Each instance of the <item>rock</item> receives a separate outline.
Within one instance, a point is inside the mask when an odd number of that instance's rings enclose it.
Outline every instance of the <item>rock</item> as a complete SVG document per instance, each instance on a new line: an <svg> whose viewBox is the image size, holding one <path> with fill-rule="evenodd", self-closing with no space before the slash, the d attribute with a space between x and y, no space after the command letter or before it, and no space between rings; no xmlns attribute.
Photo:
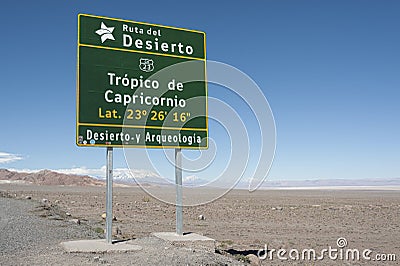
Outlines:
<svg viewBox="0 0 400 266"><path fill-rule="evenodd" d="M114 228L113 229L113 235L120 236L122 236L122 232L120 228L118 226Z"/></svg>
<svg viewBox="0 0 400 266"><path fill-rule="evenodd" d="M67 212L66 213L65 212L66 216L71 216L71 213Z"/></svg>
<svg viewBox="0 0 400 266"><path fill-rule="evenodd" d="M276 210L280 210L279 211L283 210L283 207L278 206L277 208L276 206Z"/></svg>
<svg viewBox="0 0 400 266"><path fill-rule="evenodd" d="M257 256L253 254L250 254L246 256L250 262L250 265L255 266L260 266L261 264L260 260Z"/></svg>
<svg viewBox="0 0 400 266"><path fill-rule="evenodd" d="M105 261L102 257L98 256L97 256L93 258L94 262L99 262L97 263L104 264L105 262Z"/></svg>
<svg viewBox="0 0 400 266"><path fill-rule="evenodd" d="M204 215L199 215L198 218L200 220L205 220L205 219Z"/></svg>
<svg viewBox="0 0 400 266"><path fill-rule="evenodd" d="M31 196L26 196L25 199L30 200L31 198Z"/></svg>
<svg viewBox="0 0 400 266"><path fill-rule="evenodd" d="M78 219L71 219L70 222L75 223L79 225L81 224L81 221Z"/></svg>
<svg viewBox="0 0 400 266"><path fill-rule="evenodd" d="M104 219L106 219L106 213L104 213L100 216ZM117 221L116 215L115 217L114 215L112 220L114 221Z"/></svg>
<svg viewBox="0 0 400 266"><path fill-rule="evenodd" d="M47 204L49 202L48 199L44 198L40 201L44 204Z"/></svg>
<svg viewBox="0 0 400 266"><path fill-rule="evenodd" d="M61 201L59 200L55 200L54 203L57 204Z"/></svg>

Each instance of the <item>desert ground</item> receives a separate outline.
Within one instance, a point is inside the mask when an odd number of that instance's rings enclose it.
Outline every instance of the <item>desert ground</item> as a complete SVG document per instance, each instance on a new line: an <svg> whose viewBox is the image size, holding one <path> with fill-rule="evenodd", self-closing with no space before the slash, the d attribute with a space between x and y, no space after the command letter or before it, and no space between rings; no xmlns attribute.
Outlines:
<svg viewBox="0 0 400 266"><path fill-rule="evenodd" d="M2 255L1 265L63 264L72 265L78 263L88 265L106 264L111 265L147 265L161 263L183 265L238 265L250 263L257 265L257 261L249 260L249 254L255 254L266 247L270 251L274 249L296 250L313 249L318 252L329 247L338 249L337 239L345 237L347 244L343 249L372 250L367 254L371 260L329 259L327 253L322 261L296 259L296 253L292 252L292 258L286 253L287 260L281 260L275 256L271 259L267 257L258 262L262 265L400 265L400 190L364 190L327 189L299 190L261 190L251 193L245 190L233 190L219 199L204 205L184 208L184 231L198 233L217 240L216 251L220 257L207 261L207 256L193 261L182 252L185 259L176 259L163 262L150 260L154 254L146 253L148 262L140 261L134 253L118 254L67 254L54 244L64 240L102 238L105 221L102 216L105 210L105 187L63 186L43 186L11 183L0 185L0 198L7 199L6 205L10 210L24 204L26 210L40 221L60 220L64 229L71 227L70 233L61 237L52 236L52 241L38 255L27 251L26 247L15 245L14 249L0 251ZM175 207L153 198L137 187L114 187L113 192L113 213L117 220L113 222L114 239L135 239L145 245L151 232L175 232ZM3 247L8 245L7 235L18 234L19 227L12 227L12 232L5 233L4 219L8 217L2 205L3 232L0 243ZM40 243L32 242L32 250L37 245L46 245L46 236ZM377 261L376 255L381 253L380 259L385 261ZM393 261L395 254L397 261Z"/></svg>

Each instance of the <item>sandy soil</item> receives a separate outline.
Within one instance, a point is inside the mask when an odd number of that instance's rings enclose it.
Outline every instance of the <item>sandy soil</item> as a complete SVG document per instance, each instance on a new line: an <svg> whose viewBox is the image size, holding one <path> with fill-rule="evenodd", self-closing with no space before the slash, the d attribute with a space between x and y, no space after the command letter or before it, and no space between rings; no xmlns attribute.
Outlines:
<svg viewBox="0 0 400 266"><path fill-rule="evenodd" d="M333 260L325 258L322 262L289 259L285 261L278 260L275 253L272 261L268 258L261 261L262 265L381 265L399 265L400 257L400 191L358 190L263 190L252 193L242 190L233 190L223 197L211 203L196 207L188 207L184 209L184 231L195 232L216 239L219 252L238 256L256 253L268 244L268 250L277 249L296 250L315 249L318 256L322 249L330 247L338 249L337 238L347 239L347 246L341 249L357 249L361 252L365 249L371 249L372 253L368 254L371 260L350 261L337 259ZM175 207L161 202L149 196L139 188L131 187L129 188L114 188L114 214L117 220L113 223L116 234L118 228L117 239L142 238L148 236L152 232L175 231ZM105 187L80 187L38 186L15 184L0 184L0 190L18 198L29 196L34 200L39 201L44 198L61 210L71 214L70 219L80 219L82 223L98 231L104 228L105 221L101 216L105 209ZM373 261L377 254L395 254L397 261L393 262ZM200 220L199 215L203 215L206 219ZM292 253L294 258L297 253Z"/></svg>

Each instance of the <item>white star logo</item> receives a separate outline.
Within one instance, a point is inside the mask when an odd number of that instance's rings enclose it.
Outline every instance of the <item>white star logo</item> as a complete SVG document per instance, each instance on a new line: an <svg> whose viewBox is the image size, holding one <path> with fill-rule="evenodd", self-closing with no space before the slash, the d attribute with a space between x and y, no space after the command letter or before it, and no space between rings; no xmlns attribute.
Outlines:
<svg viewBox="0 0 400 266"><path fill-rule="evenodd" d="M108 27L103 23L105 22L101 22L101 27L95 33L102 37L101 38L102 43L109 39L110 40L115 40L114 36L112 34L113 30L114 32L114 27Z"/></svg>

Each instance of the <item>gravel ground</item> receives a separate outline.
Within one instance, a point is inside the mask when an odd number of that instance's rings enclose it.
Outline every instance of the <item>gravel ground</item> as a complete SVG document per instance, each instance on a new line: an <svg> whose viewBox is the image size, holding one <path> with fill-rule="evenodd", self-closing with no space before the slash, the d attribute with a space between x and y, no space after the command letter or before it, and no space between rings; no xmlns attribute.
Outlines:
<svg viewBox="0 0 400 266"><path fill-rule="evenodd" d="M34 200L26 200L7 197L3 193L0 197L0 265L244 265L235 259L206 251L184 248L179 248L154 237L145 237L134 240L134 244L140 245L143 249L139 251L124 253L111 253L97 254L67 253L58 245L64 241L80 239L91 239L100 238L100 235L93 231L90 226L84 223L78 224L62 216L64 212L45 203Z"/></svg>
<svg viewBox="0 0 400 266"><path fill-rule="evenodd" d="M399 265L400 255L400 197L399 190L274 190L261 190L250 194L243 190L233 190L222 198L205 205L184 208L184 232L194 232L216 239L217 250L224 255L176 248L154 238L147 237L153 232L173 232L175 228L175 207L161 202L135 187L115 187L113 194L113 213L117 218L113 223L114 238L119 240L136 238L137 243L143 246L143 251L124 254L67 254L57 245L64 239L87 239L100 237L93 231L101 232L105 225L102 215L105 209L105 187L49 186L43 186L15 184L0 184L0 194L14 198L9 204L22 204L22 217L29 216L20 222L18 226L7 226L7 234L24 234L33 233L33 237L15 238L33 242L34 252L29 252L21 246L16 247L8 239L0 241L2 250L8 250L0 264L8 265L22 264L49 265L95 265L99 264L120 265L228 265L242 264L235 259L245 259L247 255L257 254L259 250L268 247L269 255L274 254L272 259L262 259L262 265ZM395 255L394 259L384 261L331 259L324 255L324 260L296 259L280 260L272 250L301 250L313 249L320 255L323 250L329 247L338 248L338 240L345 240L346 244L342 251L357 249L361 251L368 249L374 251L371 255L373 260L378 255ZM47 199L52 208L38 207L43 198ZM80 219L80 226L67 220ZM167 193L164 188L159 188L159 193ZM35 235L46 231L46 236ZM10 208L2 208L10 213ZM45 223L41 228L37 223ZM11 215L2 218L12 219ZM23 209L24 204L31 204ZM198 219L201 214L205 219ZM3 224L10 224L9 220Z"/></svg>

